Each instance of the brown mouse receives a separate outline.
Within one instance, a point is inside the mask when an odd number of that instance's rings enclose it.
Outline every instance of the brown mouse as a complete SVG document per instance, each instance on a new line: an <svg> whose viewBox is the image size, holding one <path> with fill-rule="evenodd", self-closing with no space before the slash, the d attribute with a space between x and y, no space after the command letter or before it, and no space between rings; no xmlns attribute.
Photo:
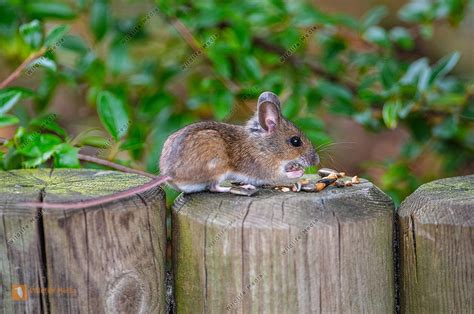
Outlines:
<svg viewBox="0 0 474 314"><path fill-rule="evenodd" d="M223 181L229 180L243 182L243 189L255 189L255 186L276 184L296 179L304 175L304 168L319 163L319 157L308 138L292 123L282 116L280 102L277 96L271 92L264 92L258 97L257 111L247 124L242 126L216 122L201 122L189 125L170 135L164 144L160 160L160 176L143 185L111 195L89 200L79 203L70 203L66 204L33 202L20 204L30 206L68 209L88 207L119 199L143 192L152 187L166 183L178 191L189 193L207 190L214 192L229 192L232 188L220 186Z"/></svg>

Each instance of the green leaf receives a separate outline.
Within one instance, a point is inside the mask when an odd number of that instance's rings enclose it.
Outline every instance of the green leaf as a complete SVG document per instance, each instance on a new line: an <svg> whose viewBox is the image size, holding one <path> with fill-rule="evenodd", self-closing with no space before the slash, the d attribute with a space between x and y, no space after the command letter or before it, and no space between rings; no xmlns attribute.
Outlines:
<svg viewBox="0 0 474 314"><path fill-rule="evenodd" d="M111 46L108 58L107 59L107 65L109 69L112 73L117 74L123 73L133 69L133 65L132 61L129 56L127 46L120 43L121 42L116 42Z"/></svg>
<svg viewBox="0 0 474 314"><path fill-rule="evenodd" d="M379 120L374 118L372 110L368 109L366 110L358 113L353 116L355 120L355 121L371 130L375 130L374 131L379 129L381 125L379 121Z"/></svg>
<svg viewBox="0 0 474 314"><path fill-rule="evenodd" d="M115 95L108 91L101 91L97 97L97 109L99 117L101 121L105 128L114 139L118 140L126 134L128 130L129 124L128 115L125 109L125 105L123 100Z"/></svg>
<svg viewBox="0 0 474 314"><path fill-rule="evenodd" d="M308 4L304 4L298 11L297 9L296 15L294 19L296 27L297 26L305 27L310 26L314 26L315 24L320 25L333 25L334 21L330 15L326 14L315 8L315 6Z"/></svg>
<svg viewBox="0 0 474 314"><path fill-rule="evenodd" d="M421 74L422 73L430 69L429 68L429 67L427 58L423 57L411 63L407 70L405 74L401 79L400 82L406 84L415 84L418 80Z"/></svg>
<svg viewBox="0 0 474 314"><path fill-rule="evenodd" d="M81 37L70 35L65 35L62 47L66 49L71 50L79 54L84 54L88 52L89 50L88 46L86 44Z"/></svg>
<svg viewBox="0 0 474 314"><path fill-rule="evenodd" d="M110 140L109 140L105 138L104 137L91 135L92 136L86 136L82 138L78 141L78 145L80 146L84 146L85 145L104 149L109 147L110 145Z"/></svg>
<svg viewBox="0 0 474 314"><path fill-rule="evenodd" d="M41 45L42 39L42 28L40 23L38 20L34 20L30 22L22 25L19 28L20 33L23 39L30 47L34 49L38 49Z"/></svg>
<svg viewBox="0 0 474 314"><path fill-rule="evenodd" d="M335 24L341 25L350 28L355 29L359 29L360 25L359 21L354 17L348 14L334 14L332 17L333 20Z"/></svg>
<svg viewBox="0 0 474 314"><path fill-rule="evenodd" d="M446 117L444 121L433 128L433 135L440 138L444 139L448 139L452 138L456 134L458 127L458 122L454 116L448 116L450 117Z"/></svg>
<svg viewBox="0 0 474 314"><path fill-rule="evenodd" d="M78 155L79 148L74 147L67 143L64 143L57 146L53 156L54 158L54 166L57 168L78 168L80 165Z"/></svg>
<svg viewBox="0 0 474 314"><path fill-rule="evenodd" d="M231 66L229 61L227 57L222 53L221 54L221 49L211 49L213 48L212 46L209 50L208 55L211 60L213 64L214 69L221 75L227 78L231 77Z"/></svg>
<svg viewBox="0 0 474 314"><path fill-rule="evenodd" d="M142 138L131 138L133 139L128 138L128 139L124 141L122 145L120 145L120 150L128 150L130 151L140 149L144 147L144 142Z"/></svg>
<svg viewBox="0 0 474 314"><path fill-rule="evenodd" d="M32 120L31 121L29 125L33 127L39 131L44 131L46 130L54 132L58 135L62 137L66 137L66 131L57 123L56 118L57 120L57 115L53 113L54 114L49 114L42 117L39 117Z"/></svg>
<svg viewBox="0 0 474 314"><path fill-rule="evenodd" d="M458 62L460 58L460 53L458 52L454 52L446 56L441 59L433 66L429 80L429 84L431 84L437 80L441 79L442 78L453 69Z"/></svg>
<svg viewBox="0 0 474 314"><path fill-rule="evenodd" d="M54 44L54 46L58 46L60 42L64 40L64 38L65 34L69 32L70 27L67 25L60 25L55 27L47 34L47 35L44 42L44 46L48 48L52 47Z"/></svg>
<svg viewBox="0 0 474 314"><path fill-rule="evenodd" d="M38 66L40 66L52 71L55 72L57 71L57 67L56 63L52 60L48 58L44 57L42 57L35 60L28 65L29 70L31 73L29 72L30 76Z"/></svg>
<svg viewBox="0 0 474 314"><path fill-rule="evenodd" d="M382 114L385 125L389 128L392 129L396 128L396 127L398 123L398 113L400 109L401 105L399 100L390 100L384 104L383 110Z"/></svg>
<svg viewBox="0 0 474 314"><path fill-rule="evenodd" d="M32 159L23 162L23 166L29 168L37 166L43 163L49 159L53 154L55 152L58 145L61 144L61 139L56 136L49 134L30 133L22 137L19 147L17 148L17 152Z"/></svg>
<svg viewBox="0 0 474 314"><path fill-rule="evenodd" d="M318 130L323 131L324 129L324 122L321 120L315 117L307 117L305 118L298 118L293 120L295 124L303 130Z"/></svg>
<svg viewBox="0 0 474 314"><path fill-rule="evenodd" d="M19 123L19 119L15 116L2 114L1 116L0 114L0 128L3 127L17 124Z"/></svg>
<svg viewBox="0 0 474 314"><path fill-rule="evenodd" d="M106 1L93 1L91 10L90 15L90 26L97 40L101 40L107 32L108 22L108 13L110 9L108 6Z"/></svg>
<svg viewBox="0 0 474 314"><path fill-rule="evenodd" d="M231 112L231 110L233 102L233 95L229 91L225 90L218 92L216 96L211 98L212 105L214 110L214 114L217 120L221 120L228 116Z"/></svg>
<svg viewBox="0 0 474 314"><path fill-rule="evenodd" d="M401 119L405 119L409 114L415 105L416 103L412 101L408 101L408 102L403 103L399 110L398 115Z"/></svg>
<svg viewBox="0 0 474 314"><path fill-rule="evenodd" d="M242 69L245 69L247 75L251 78L255 80L260 79L262 75L261 72L258 60L254 57L252 55L248 55L241 59L242 63L241 65Z"/></svg>
<svg viewBox="0 0 474 314"><path fill-rule="evenodd" d="M285 117L289 119L292 119L297 116L299 112L301 109L301 107L298 102L298 97L294 96L292 97L291 97L287 100L282 108L282 112Z"/></svg>
<svg viewBox="0 0 474 314"><path fill-rule="evenodd" d="M429 80L431 72L431 68L427 67L422 71L421 71L418 82L417 88L419 92L424 92L428 87Z"/></svg>
<svg viewBox="0 0 474 314"><path fill-rule="evenodd" d="M41 82L38 87L37 92L37 97L35 100L35 104L38 109L42 110L46 108L54 94L55 90L59 84L59 80L58 75L52 72L46 71L44 76L42 78Z"/></svg>
<svg viewBox="0 0 474 314"><path fill-rule="evenodd" d="M352 99L353 96L351 91L346 87L342 85L335 83L323 80L322 80L318 82L318 86L317 88L320 93L325 97L326 97L330 98L334 100L339 100L345 103L351 103Z"/></svg>
<svg viewBox="0 0 474 314"><path fill-rule="evenodd" d="M415 44L412 36L408 30L406 28L402 27L395 27L390 30L389 34L389 38L400 47L406 50L412 50Z"/></svg>
<svg viewBox="0 0 474 314"><path fill-rule="evenodd" d="M444 93L438 97L433 99L429 102L429 106L434 107L447 108L455 106L462 106L466 101L466 97L464 94L448 93Z"/></svg>
<svg viewBox="0 0 474 314"><path fill-rule="evenodd" d="M432 38L434 31L434 29L432 24L422 24L420 27L420 34L423 39L427 40Z"/></svg>
<svg viewBox="0 0 474 314"><path fill-rule="evenodd" d="M363 18L362 23L362 30L365 30L370 27L374 25L377 25L382 19L384 17L388 14L388 11L385 5L378 5L367 12Z"/></svg>
<svg viewBox="0 0 474 314"><path fill-rule="evenodd" d="M391 60L390 59L383 63L382 68L380 74L381 81L385 89L388 89L392 87L396 84L398 78L397 67L395 63Z"/></svg>
<svg viewBox="0 0 474 314"><path fill-rule="evenodd" d="M390 47L390 42L388 36L386 32L382 27L376 26L371 26L364 32L363 37L366 41L371 42L380 46L386 47Z"/></svg>
<svg viewBox="0 0 474 314"><path fill-rule="evenodd" d="M0 114L3 114L7 112L21 99L22 95L22 91L15 88L8 88L6 89L0 90Z"/></svg>
<svg viewBox="0 0 474 314"><path fill-rule="evenodd" d="M413 1L404 6L399 10L398 14L401 20L408 22L427 22L430 18L430 2L426 1Z"/></svg>
<svg viewBox="0 0 474 314"><path fill-rule="evenodd" d="M28 13L34 17L39 18L48 18L69 19L74 19L76 16L75 12L67 5L62 3L54 2L41 2L33 1L35 2L30 2L26 5L26 9Z"/></svg>

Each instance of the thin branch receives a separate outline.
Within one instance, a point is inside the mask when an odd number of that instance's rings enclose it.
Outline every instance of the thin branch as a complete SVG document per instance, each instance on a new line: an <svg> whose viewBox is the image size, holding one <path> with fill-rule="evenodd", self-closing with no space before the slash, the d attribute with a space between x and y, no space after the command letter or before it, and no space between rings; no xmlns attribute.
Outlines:
<svg viewBox="0 0 474 314"><path fill-rule="evenodd" d="M78 158L79 160L93 163L104 166L124 172L129 173L131 173L144 176L151 178L158 178L155 175L139 170L127 167L113 162L96 157L78 153ZM0 138L0 145L4 145L8 140L8 139L1 137Z"/></svg>
<svg viewBox="0 0 474 314"><path fill-rule="evenodd" d="M193 35L189 28L177 18L172 18L162 13L163 18L174 28L188 45L192 48L194 52L202 54L211 65L212 72L215 78L219 80L227 90L234 94L239 92L243 89L239 84L230 79L224 77L215 71L214 67L212 65L212 61L209 57L205 50L201 48L199 43ZM236 99L242 108L247 108L247 104L240 99Z"/></svg>
<svg viewBox="0 0 474 314"><path fill-rule="evenodd" d="M44 47L37 51L37 52L33 53L18 66L13 73L12 73L4 80L0 83L0 89L4 88L19 77L24 69L29 64L34 60L42 56L46 51L46 47Z"/></svg>
<svg viewBox="0 0 474 314"><path fill-rule="evenodd" d="M357 84L354 82L346 78L341 78L329 73L316 63L303 60L293 54L285 57L287 61L288 60L293 66L298 67L304 65L308 66L311 71L315 74L324 77L333 82L339 83L345 86L354 93L357 91ZM252 39L254 45L259 47L267 51L272 52L281 56L286 55L287 50L264 39L259 37L255 37Z"/></svg>
<svg viewBox="0 0 474 314"><path fill-rule="evenodd" d="M211 60L205 51L206 50L201 48L199 43L188 28L187 29L186 25L176 18L171 18L165 17L169 22L176 30L188 45L197 53L199 52L202 53L207 60L212 63ZM222 76L215 72L213 66L212 68L215 76L227 89L233 93L236 93L241 90L238 84L229 79Z"/></svg>

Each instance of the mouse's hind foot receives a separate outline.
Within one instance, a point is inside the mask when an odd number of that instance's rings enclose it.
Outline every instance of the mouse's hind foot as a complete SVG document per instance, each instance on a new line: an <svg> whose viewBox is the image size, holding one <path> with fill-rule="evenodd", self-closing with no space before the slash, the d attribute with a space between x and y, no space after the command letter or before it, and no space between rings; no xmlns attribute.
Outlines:
<svg viewBox="0 0 474 314"><path fill-rule="evenodd" d="M229 192L233 194L247 196L251 196L258 192L258 191L255 187L252 189L245 188L241 187L232 187Z"/></svg>
<svg viewBox="0 0 474 314"><path fill-rule="evenodd" d="M211 192L228 193L239 195L247 196L251 196L257 192L257 191L256 187L250 184L240 185L242 186L223 187L216 183L216 184L211 185L209 189Z"/></svg>

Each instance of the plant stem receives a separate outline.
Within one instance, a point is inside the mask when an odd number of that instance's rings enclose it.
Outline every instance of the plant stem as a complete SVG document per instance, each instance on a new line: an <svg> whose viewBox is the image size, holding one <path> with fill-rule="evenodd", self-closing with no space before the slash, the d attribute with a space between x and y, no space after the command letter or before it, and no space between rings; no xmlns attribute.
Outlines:
<svg viewBox="0 0 474 314"><path fill-rule="evenodd" d="M34 60L42 56L46 51L46 47L42 47L41 49L34 53L30 54L30 56L26 59L16 68L14 72L13 72L4 80L0 83L0 89L4 88L19 77L26 66Z"/></svg>

